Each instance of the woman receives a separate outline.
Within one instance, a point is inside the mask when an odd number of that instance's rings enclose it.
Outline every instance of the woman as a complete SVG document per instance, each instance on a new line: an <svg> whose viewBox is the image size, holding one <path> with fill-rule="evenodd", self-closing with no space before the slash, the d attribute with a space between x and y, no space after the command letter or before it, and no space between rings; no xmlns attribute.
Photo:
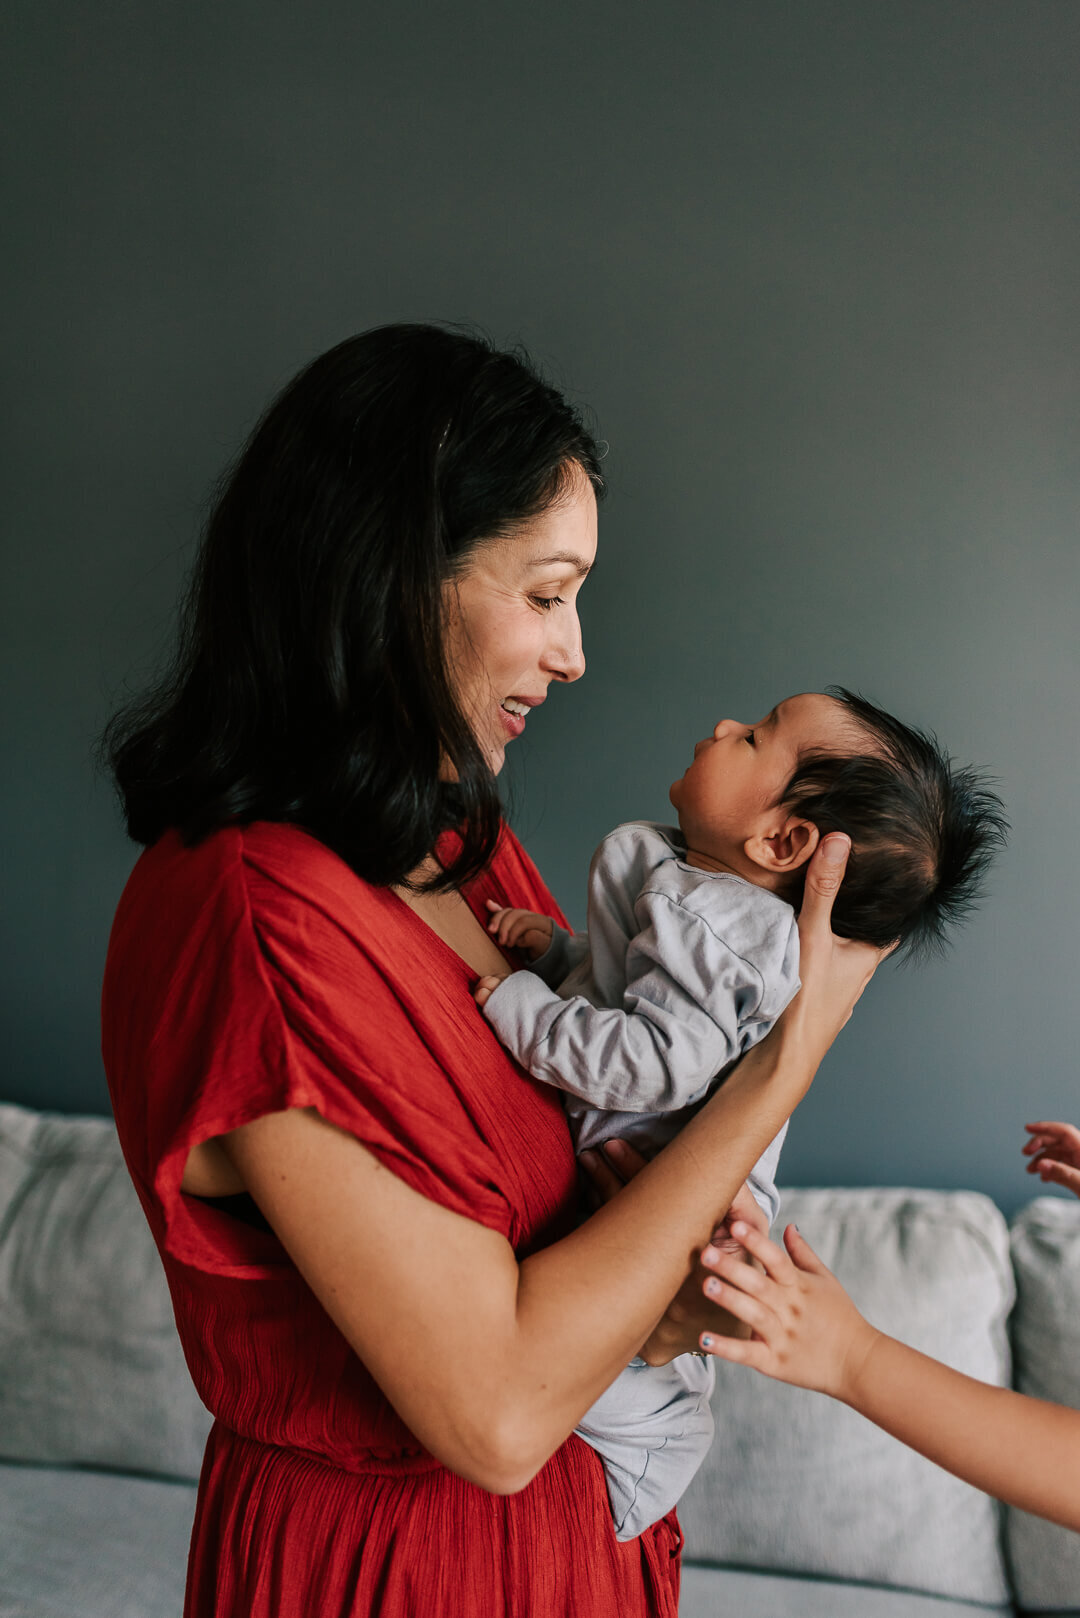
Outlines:
<svg viewBox="0 0 1080 1618"><path fill-rule="evenodd" d="M104 1054L121 1140L167 1272L190 1371L215 1420L204 1461L189 1568L187 1618L335 1615L675 1615L680 1537L674 1514L628 1545L616 1543L597 1456L570 1434L585 1410L638 1349L658 1361L694 1347L704 1324L692 1257L804 1090L877 963L877 952L833 939L827 921L848 843L828 838L811 872L803 926L803 990L788 1014L681 1136L582 1225L574 1162L558 1096L517 1070L473 1006L470 985L505 962L486 930L486 902L548 910L552 898L500 816L495 777L533 707L584 672L576 599L596 551L597 448L576 414L519 359L449 330L398 325L350 339L314 362L275 401L230 475L207 526L173 675L145 703L114 721L106 737L132 837L146 846L121 899L110 943L103 998Z"/></svg>

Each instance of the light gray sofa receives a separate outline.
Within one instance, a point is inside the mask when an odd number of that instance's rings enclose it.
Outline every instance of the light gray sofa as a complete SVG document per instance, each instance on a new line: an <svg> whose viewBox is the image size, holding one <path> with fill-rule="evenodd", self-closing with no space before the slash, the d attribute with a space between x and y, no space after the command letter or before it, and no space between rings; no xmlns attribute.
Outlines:
<svg viewBox="0 0 1080 1618"><path fill-rule="evenodd" d="M0 1618L179 1618L197 1468L209 1419L189 1384L157 1258L107 1120L49 1116L0 1106ZM682 1618L945 1618L1024 1611L1080 1613L1080 1538L997 1507L829 1401L721 1365L716 1398L718 1441L680 1511L687 1536ZM877 1323L977 1376L1002 1383L1010 1378L1010 1328L1016 1381L1024 1390L1080 1406L1080 1204L1040 1197L1008 1229L993 1204L974 1193L828 1190L787 1192L782 1218L793 1218Z"/></svg>

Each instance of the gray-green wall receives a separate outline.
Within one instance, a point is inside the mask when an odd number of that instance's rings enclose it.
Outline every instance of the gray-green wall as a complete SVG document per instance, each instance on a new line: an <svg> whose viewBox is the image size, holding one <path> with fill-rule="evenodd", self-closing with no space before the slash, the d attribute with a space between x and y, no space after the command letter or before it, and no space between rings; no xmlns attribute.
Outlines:
<svg viewBox="0 0 1080 1618"><path fill-rule="evenodd" d="M133 857L88 749L126 681L137 686L163 645L207 488L269 396L303 361L349 332L401 317L475 320L500 340L522 339L594 412L611 447L599 566L582 599L589 675L537 715L515 761L516 821L553 886L577 918L590 849L617 820L665 814L667 785L716 716L756 717L781 695L839 680L938 732L955 753L996 771L1016 829L985 906L941 966L881 973L793 1124L784 1173L789 1181L979 1186L1010 1208L1032 1187L1019 1171L1020 1125L1031 1116L1080 1116L1076 1052L1080 411L1080 9L1073 0L870 3L500 3L80 5L17 0L6 55L16 139L5 221L10 374L2 649L5 669L3 1096L33 1105L104 1111L96 1003L110 916Z"/></svg>

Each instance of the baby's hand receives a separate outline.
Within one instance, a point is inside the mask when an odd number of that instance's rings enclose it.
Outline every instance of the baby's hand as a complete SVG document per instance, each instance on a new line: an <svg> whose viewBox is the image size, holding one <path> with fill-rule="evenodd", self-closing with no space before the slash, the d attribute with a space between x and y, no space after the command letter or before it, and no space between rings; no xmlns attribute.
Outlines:
<svg viewBox="0 0 1080 1618"><path fill-rule="evenodd" d="M499 975L486 975L478 979L472 990L474 998L478 1006L482 1008L495 990L511 973L507 972Z"/></svg>
<svg viewBox="0 0 1080 1618"><path fill-rule="evenodd" d="M1027 1172L1039 1175L1043 1183L1056 1183L1080 1196L1080 1129L1067 1123L1045 1121L1024 1125L1031 1137L1022 1148L1024 1155L1028 1156Z"/></svg>
<svg viewBox="0 0 1080 1618"><path fill-rule="evenodd" d="M730 1235L761 1265L759 1269L712 1245L702 1252L701 1264L715 1273L703 1284L706 1296L753 1329L750 1341L702 1333L699 1346L708 1353L735 1363L746 1364L775 1379L845 1398L879 1333L863 1319L840 1284L791 1224L784 1230L786 1252L743 1221L732 1222Z"/></svg>
<svg viewBox="0 0 1080 1618"><path fill-rule="evenodd" d="M553 934L553 922L551 918L522 909L501 907L494 901L488 899L487 904L491 914L487 928L501 947L519 949L532 960L538 959L550 946Z"/></svg>

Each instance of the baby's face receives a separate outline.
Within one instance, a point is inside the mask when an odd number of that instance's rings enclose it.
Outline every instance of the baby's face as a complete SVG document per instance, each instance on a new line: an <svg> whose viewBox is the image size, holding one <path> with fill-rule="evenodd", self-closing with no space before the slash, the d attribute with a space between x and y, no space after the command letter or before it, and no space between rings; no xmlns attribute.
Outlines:
<svg viewBox="0 0 1080 1618"><path fill-rule="evenodd" d="M801 758L810 751L844 752L858 750L859 735L844 705L821 693L806 693L784 699L758 724L750 725L730 719L720 720L710 736L695 744L693 761L669 792L689 848L728 864L736 863L746 840L757 833L776 806Z"/></svg>

